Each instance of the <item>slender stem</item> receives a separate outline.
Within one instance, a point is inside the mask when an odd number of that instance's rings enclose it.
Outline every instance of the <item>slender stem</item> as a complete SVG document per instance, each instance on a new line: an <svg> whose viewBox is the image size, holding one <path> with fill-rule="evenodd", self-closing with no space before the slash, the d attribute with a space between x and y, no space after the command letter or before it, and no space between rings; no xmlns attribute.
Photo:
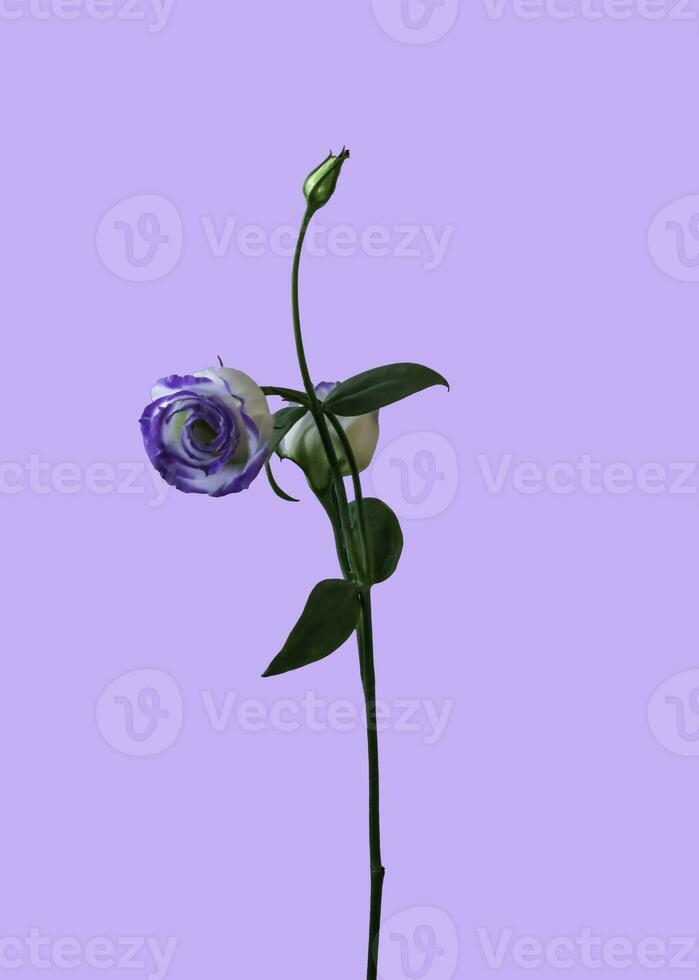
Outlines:
<svg viewBox="0 0 699 980"><path fill-rule="evenodd" d="M381 854L380 815L380 793L376 693L370 589L361 589L360 596L362 611L358 639L367 718L367 734L369 769L369 826L371 886L369 939L367 965L367 980L376 980L377 976L383 887L385 875Z"/></svg>
<svg viewBox="0 0 699 980"><path fill-rule="evenodd" d="M367 961L367 980L377 980L382 901L385 873L381 853L379 759L372 615L370 587L360 588L361 617L357 630L360 670L365 702L367 725L367 741L369 772L369 833L370 855L370 907ZM338 515L331 500L332 489L324 498L319 495L319 499L325 508L332 523L339 559L345 577L349 578L349 569L343 557L343 534Z"/></svg>
<svg viewBox="0 0 699 980"><path fill-rule="evenodd" d="M350 469L355 497L355 506L357 514L364 572L368 573L369 567L368 538L363 493L355 456L348 437L338 418L332 413L324 412L334 429L340 441Z"/></svg>
<svg viewBox="0 0 699 980"><path fill-rule="evenodd" d="M380 781L375 672L373 642L373 631L370 586L363 586L359 593L361 608L360 623L357 630L360 670L365 699L367 726L367 740L369 771L369 831L370 853L370 916L367 961L367 980L377 980L382 901L385 873L381 853L380 806ZM337 434L351 470L362 546L364 568L368 571L368 543L363 495L357 464L350 442L339 420L332 413L326 413Z"/></svg>
<svg viewBox="0 0 699 980"><path fill-rule="evenodd" d="M330 489L332 499L337 517L336 538L341 547L341 554L338 552L341 567L345 578L352 579L351 558L347 543L343 535L341 523L339 519L339 497L336 485L333 483Z"/></svg>
<svg viewBox="0 0 699 980"><path fill-rule="evenodd" d="M328 416L336 431L350 467L354 488L362 557L358 564L354 557L354 543L346 491L339 463L327 425L326 417L312 383L305 354L301 329L299 305L299 269L304 238L313 213L307 208L301 227L293 263L292 282L292 301L294 333L298 362L309 403L333 477L331 485L325 492L317 494L331 521L339 560L345 578L354 580L357 584L361 610L357 633L361 676L366 707L369 772L369 831L371 886L367 980L377 980L380 923L385 870L382 863L380 833L379 765L375 675L370 587L364 583L368 565L368 544L363 496L355 458L349 441L341 425L333 415Z"/></svg>
<svg viewBox="0 0 699 980"><path fill-rule="evenodd" d="M312 217L312 212L306 209L301 226L298 238L293 262L292 275L292 310L296 351L305 390L312 405L318 402L313 384L311 380L305 353L301 329L299 302L299 273L301 254L306 233Z"/></svg>
<svg viewBox="0 0 699 980"><path fill-rule="evenodd" d="M304 240L313 212L308 208L304 215L295 252L292 271L292 307L294 334L297 357L305 390L309 400L310 409L319 432L322 444L332 472L337 494L340 520L344 530L350 554L352 554L349 508L344 484L339 464L322 409L311 379L304 348L300 319L299 296L299 276L300 262ZM355 568L355 572L358 576L359 569Z"/></svg>
<svg viewBox="0 0 699 980"><path fill-rule="evenodd" d="M339 518L339 511L335 486L333 484L324 492L316 491L316 496L327 513L332 527L338 560L345 580L352 580L352 571Z"/></svg>

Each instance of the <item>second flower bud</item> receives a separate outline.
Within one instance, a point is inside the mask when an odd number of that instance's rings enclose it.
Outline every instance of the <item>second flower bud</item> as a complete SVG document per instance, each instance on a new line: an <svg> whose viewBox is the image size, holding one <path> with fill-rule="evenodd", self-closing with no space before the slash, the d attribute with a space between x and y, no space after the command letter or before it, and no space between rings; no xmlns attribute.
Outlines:
<svg viewBox="0 0 699 980"><path fill-rule="evenodd" d="M325 490L330 483L332 474L315 420L309 411L293 426L276 449L280 457L291 459L301 467L313 488L319 491ZM366 469L373 458L379 435L378 411L364 415L351 417L338 416L338 420L346 434L359 471ZM351 476L351 468L339 437L333 427L329 425L331 439L343 476ZM321 383L314 387L319 400L323 401L338 383Z"/></svg>

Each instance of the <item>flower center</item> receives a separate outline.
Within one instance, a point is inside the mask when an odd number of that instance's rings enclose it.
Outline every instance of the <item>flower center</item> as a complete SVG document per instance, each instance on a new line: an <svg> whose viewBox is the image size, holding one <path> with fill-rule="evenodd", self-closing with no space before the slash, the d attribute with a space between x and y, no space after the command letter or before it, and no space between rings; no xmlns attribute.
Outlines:
<svg viewBox="0 0 699 980"><path fill-rule="evenodd" d="M168 406L163 422L163 439L170 453L184 464L204 470L207 474L215 472L224 467L233 456L238 446L240 435L237 419L227 406L215 398L200 397L197 393L185 392Z"/></svg>
<svg viewBox="0 0 699 980"><path fill-rule="evenodd" d="M192 436L193 440L198 446L204 450L208 449L216 438L217 433L206 420L200 418L194 420L192 424Z"/></svg>

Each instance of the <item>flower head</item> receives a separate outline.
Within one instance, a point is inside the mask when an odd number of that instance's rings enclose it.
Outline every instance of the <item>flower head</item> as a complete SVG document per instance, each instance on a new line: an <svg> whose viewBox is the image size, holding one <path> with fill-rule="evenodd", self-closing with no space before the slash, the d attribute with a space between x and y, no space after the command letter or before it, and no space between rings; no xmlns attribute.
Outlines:
<svg viewBox="0 0 699 980"><path fill-rule="evenodd" d="M307 412L288 432L279 445L277 452L281 457L294 460L304 471L312 486L319 490L325 489L330 482L331 471L318 429L311 413ZM366 469L373 458L379 435L378 411L359 416L349 417L337 416L339 421L347 436L359 471ZM349 476L352 471L337 433L331 427L330 434L343 476ZM337 384L325 382L314 387L320 401L324 400Z"/></svg>
<svg viewBox="0 0 699 980"><path fill-rule="evenodd" d="M265 396L252 379L242 372L222 367L183 376L174 375L161 379L152 390L153 401L144 410L140 423L146 451L153 465L167 482L185 492L221 496L246 489L264 465L268 452L267 442L273 423Z"/></svg>
<svg viewBox="0 0 699 980"><path fill-rule="evenodd" d="M343 163L350 157L349 149L343 148L339 155L329 154L327 158L311 172L305 180L303 189L309 208L314 212L325 205L333 195Z"/></svg>

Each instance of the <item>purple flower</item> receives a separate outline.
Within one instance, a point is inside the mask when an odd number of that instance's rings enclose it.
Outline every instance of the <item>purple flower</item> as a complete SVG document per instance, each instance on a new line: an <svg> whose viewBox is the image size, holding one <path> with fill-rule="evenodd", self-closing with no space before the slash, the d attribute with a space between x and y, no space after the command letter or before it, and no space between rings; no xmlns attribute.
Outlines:
<svg viewBox="0 0 699 980"><path fill-rule="evenodd" d="M251 378L239 371L223 368L202 370L186 376L172 375L160 380L152 390L152 403L146 407L140 421L146 451L152 463L166 482L187 493L203 493L216 497L245 490L261 470L268 455L267 441L274 424L264 394Z"/></svg>

